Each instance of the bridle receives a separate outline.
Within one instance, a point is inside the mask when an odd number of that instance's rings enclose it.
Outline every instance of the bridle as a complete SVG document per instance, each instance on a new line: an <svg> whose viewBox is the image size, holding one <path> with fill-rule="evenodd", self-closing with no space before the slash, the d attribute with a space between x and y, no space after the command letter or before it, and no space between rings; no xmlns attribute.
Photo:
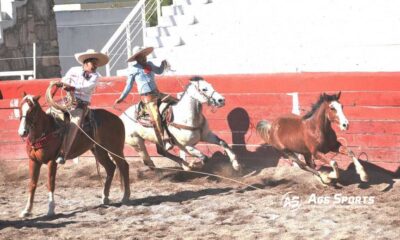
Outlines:
<svg viewBox="0 0 400 240"><path fill-rule="evenodd" d="M25 119L25 123L27 126L27 128L30 128L36 123L37 117L36 118L37 112L37 108L35 108L34 103L30 102L29 102L26 100L24 100L21 104L19 109L20 115L20 122L24 117ZM27 114L25 115L22 114L22 109L21 111L22 106L25 102L26 103L30 106L30 110L27 112L30 112L30 116L28 118Z"/></svg>
<svg viewBox="0 0 400 240"><path fill-rule="evenodd" d="M195 85L196 90L201 94L199 95L201 95L207 99L207 104L210 106L211 105L215 106L216 105L216 101L213 98L213 96L216 91L213 88L213 91L210 96L209 96L202 91L200 90L200 86L198 85L200 85L199 81L197 81L197 85Z"/></svg>

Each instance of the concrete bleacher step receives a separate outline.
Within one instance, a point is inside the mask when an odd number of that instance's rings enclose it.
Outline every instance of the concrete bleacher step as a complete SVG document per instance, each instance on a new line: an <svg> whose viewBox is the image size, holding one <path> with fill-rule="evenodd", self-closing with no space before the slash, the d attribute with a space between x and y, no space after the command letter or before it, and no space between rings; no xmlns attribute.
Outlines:
<svg viewBox="0 0 400 240"><path fill-rule="evenodd" d="M190 8L186 8L188 7L185 5L171 5L167 6L162 6L162 11L161 11L163 16L178 15L184 15L192 12Z"/></svg>
<svg viewBox="0 0 400 240"><path fill-rule="evenodd" d="M194 15L190 14L186 15L176 15L162 16L159 21L158 24L159 26L168 27L182 25L191 25L196 23L196 19Z"/></svg>
<svg viewBox="0 0 400 240"><path fill-rule="evenodd" d="M167 27L157 26L153 26L155 27L150 27L146 28L146 36L149 37L156 37L171 36L179 34L180 30L181 31L178 26Z"/></svg>
<svg viewBox="0 0 400 240"><path fill-rule="evenodd" d="M162 7L162 15L159 20L157 26L146 28L146 36L144 39L144 45L151 46L155 48L154 52L148 56L148 59L153 61L156 65L164 59L168 59L175 48L185 44L185 38L191 39L190 29L197 25L198 21L196 17L196 12L203 12L207 10L204 6L211 2L210 0L174 0L172 5ZM122 76L126 75L126 69L117 70L117 76Z"/></svg>
<svg viewBox="0 0 400 240"><path fill-rule="evenodd" d="M153 48L172 47L182 45L183 42L180 36L176 35L172 36L168 36L156 37L146 37L144 43L145 41L145 45L155 47Z"/></svg>
<svg viewBox="0 0 400 240"><path fill-rule="evenodd" d="M190 5L203 4L207 4L212 2L212 0L173 0L173 4L176 5Z"/></svg>
<svg viewBox="0 0 400 240"><path fill-rule="evenodd" d="M168 60L168 56L173 52L175 48L173 47L167 47L165 48L158 48L154 49L154 51L149 55L148 59L152 61L154 61L154 63L159 64L157 63L165 59Z"/></svg>

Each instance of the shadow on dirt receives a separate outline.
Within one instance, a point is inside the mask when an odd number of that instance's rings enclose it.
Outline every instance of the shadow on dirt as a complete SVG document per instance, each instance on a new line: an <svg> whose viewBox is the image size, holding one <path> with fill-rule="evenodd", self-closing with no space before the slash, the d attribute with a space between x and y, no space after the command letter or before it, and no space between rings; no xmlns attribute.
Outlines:
<svg viewBox="0 0 400 240"><path fill-rule="evenodd" d="M274 149L270 146L266 146L266 145L258 147L255 151L249 151L246 146L247 142L246 135L250 129L250 136L256 134L254 124L250 123L250 118L246 110L242 108L234 108L228 115L227 119L232 135L232 144L233 142L232 150L237 156L238 161L242 166L242 171L239 173L233 170L228 156L220 151L215 152L212 156L208 158L206 163L202 170L207 173L214 173L226 176L237 177L246 175L250 173L257 174L263 169L277 166L280 156L279 152ZM198 174L177 173L174 180L179 181L183 181L202 176Z"/></svg>
<svg viewBox="0 0 400 240"><path fill-rule="evenodd" d="M77 222L75 221L66 221L58 223L52 223L53 220L61 218L68 218L72 217L78 213L78 212L72 212L74 213L66 214L55 214L57 215L51 217L45 216L41 216L36 218L6 221L0 221L0 230L4 229L8 227L12 227L17 229L26 228L48 229L55 228L63 228L70 224L73 224ZM83 212L84 211L79 211L79 212Z"/></svg>
<svg viewBox="0 0 400 240"><path fill-rule="evenodd" d="M342 185L346 186L354 184L359 184L358 188L366 189L374 185L388 184L382 191L385 192L389 191L393 188L395 176L393 173L370 162L360 160L360 161L369 177L369 181L365 183L360 181L358 174L356 172L355 167L353 163L349 165L347 169L341 172L341 176L339 182Z"/></svg>

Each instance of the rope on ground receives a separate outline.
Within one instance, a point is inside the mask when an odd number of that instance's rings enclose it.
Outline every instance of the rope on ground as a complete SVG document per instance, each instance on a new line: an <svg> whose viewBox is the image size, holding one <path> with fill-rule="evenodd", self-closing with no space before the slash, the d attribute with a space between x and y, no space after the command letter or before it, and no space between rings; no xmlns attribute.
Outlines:
<svg viewBox="0 0 400 240"><path fill-rule="evenodd" d="M233 182L234 182L252 189L257 190L264 190L261 188L259 188L255 186L247 184L243 182L230 178L214 174L198 171L191 170L175 169L164 168L156 167L152 167L150 168L156 169L173 171L180 172L188 172L200 174L202 175L215 177ZM109 150L96 141L87 134L81 127L82 126L77 126L80 131L89 139L96 145L106 151L110 154L126 161L127 160L123 157ZM70 115L71 114L68 108L67 111Z"/></svg>

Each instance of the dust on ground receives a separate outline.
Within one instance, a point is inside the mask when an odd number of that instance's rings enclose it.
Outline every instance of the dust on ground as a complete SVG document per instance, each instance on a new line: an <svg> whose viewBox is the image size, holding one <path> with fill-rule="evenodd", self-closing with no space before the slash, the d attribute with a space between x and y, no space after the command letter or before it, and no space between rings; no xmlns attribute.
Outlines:
<svg viewBox="0 0 400 240"><path fill-rule="evenodd" d="M58 169L55 197L56 205L56 216L46 217L47 207L46 166L43 166L36 194L32 217L22 219L18 216L25 206L28 195L28 162L3 162L0 169L0 239L375 239L400 239L400 183L383 170L367 169L370 176L370 184L360 183L351 167L341 172L341 181L334 186L324 187L312 175L295 167L272 167L247 170L240 177L227 166L206 171L232 178L243 184L214 177L182 172L164 171L151 171L136 159L130 159L131 193L130 201L125 205L119 204L122 196L117 175L114 179L110 195L111 205L101 205L102 182L97 173L94 159L86 159L77 164L70 162ZM101 169L101 177L106 174ZM244 185L251 185L257 189Z"/></svg>

